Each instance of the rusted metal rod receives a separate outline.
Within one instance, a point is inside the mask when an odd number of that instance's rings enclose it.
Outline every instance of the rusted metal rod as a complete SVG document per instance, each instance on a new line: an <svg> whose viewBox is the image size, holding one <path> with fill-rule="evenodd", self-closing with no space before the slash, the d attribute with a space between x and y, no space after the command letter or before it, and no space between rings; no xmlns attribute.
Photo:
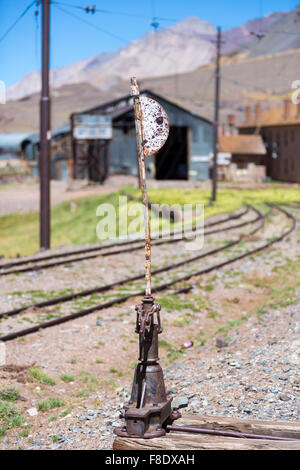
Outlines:
<svg viewBox="0 0 300 470"><path fill-rule="evenodd" d="M289 438L276 436L256 434L250 433L246 433L235 431L218 430L214 429L193 427L194 426L185 426L167 425L166 428L167 432L172 431L203 434L215 435L219 436L240 438L261 439L287 441L300 441L299 439Z"/></svg>
<svg viewBox="0 0 300 470"><path fill-rule="evenodd" d="M137 143L139 167L140 181L140 185L142 193L142 199L144 207L145 242L145 268L146 288L145 292L146 296L151 296L151 241L150 228L149 211L147 193L146 182L145 159L143 147L143 134L142 129L143 123L139 89L135 76L131 80L131 95L133 98L135 118L135 122Z"/></svg>

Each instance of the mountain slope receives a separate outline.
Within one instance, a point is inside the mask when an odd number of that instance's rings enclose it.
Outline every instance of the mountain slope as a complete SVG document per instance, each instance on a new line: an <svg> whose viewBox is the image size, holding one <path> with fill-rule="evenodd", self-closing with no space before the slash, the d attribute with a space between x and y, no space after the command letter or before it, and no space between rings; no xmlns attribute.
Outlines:
<svg viewBox="0 0 300 470"><path fill-rule="evenodd" d="M140 77L155 76L173 73L180 73L190 71L201 65L209 63L214 55L214 46L210 40L216 33L215 27L199 18L193 17L186 19L172 27L149 33L137 40L130 43L123 48L111 53L103 53L67 66L51 70L50 79L52 87L60 87L66 84L88 82L104 90L110 88L118 82L126 78L130 75L136 75ZM18 83L7 89L7 100L19 99L27 95L40 91L40 72L33 72L25 77Z"/></svg>
<svg viewBox="0 0 300 470"><path fill-rule="evenodd" d="M104 93L132 75L136 75L140 79L182 74L195 70L210 63L215 58L215 47L216 27L196 17L190 17L169 28L150 32L139 39L130 43L123 48L112 52L98 54L90 58L60 68L52 69L50 73L51 90L71 85L83 83L87 83ZM239 27L222 32L222 54L230 54L238 52L237 59L242 59L247 56L256 57L293 48L300 47L300 7L290 13L276 12L264 17L250 21ZM40 91L40 73L35 71L25 77L7 90L7 100L18 100ZM265 38L258 40L251 32L266 32ZM279 34L280 31L287 34Z"/></svg>
<svg viewBox="0 0 300 470"><path fill-rule="evenodd" d="M222 54L229 54L236 51L240 49L246 49L246 50L250 47L255 46L256 42L251 32L257 33L261 31L267 31L274 25L276 25L288 15L286 12L276 12L266 16L252 20L240 26L223 32L222 37L224 42L222 48Z"/></svg>
<svg viewBox="0 0 300 470"><path fill-rule="evenodd" d="M244 107L248 104L254 105L258 100L265 107L279 106L290 91L292 82L300 73L300 49L263 57L242 59L230 58L223 58L221 62L221 98L220 121L224 123L227 119L227 114L236 113L237 121L242 122L244 116ZM182 74L139 79L140 89L149 89L206 118L213 120L214 102L214 63L200 68L194 71ZM71 112L82 111L129 93L129 81L127 76L125 81L120 82L111 89L106 91L101 91L88 83L81 83L70 85L65 85L51 92L51 115L53 128L69 123ZM39 105L40 95L37 93L19 101L11 101L8 106L0 106L0 132L39 132Z"/></svg>
<svg viewBox="0 0 300 470"><path fill-rule="evenodd" d="M271 26L268 30L262 29L263 32L267 31L267 34L262 39L257 41L251 45L251 51L250 56L255 57L267 54L272 54L292 49L300 48L300 6L293 11L289 13Z"/></svg>

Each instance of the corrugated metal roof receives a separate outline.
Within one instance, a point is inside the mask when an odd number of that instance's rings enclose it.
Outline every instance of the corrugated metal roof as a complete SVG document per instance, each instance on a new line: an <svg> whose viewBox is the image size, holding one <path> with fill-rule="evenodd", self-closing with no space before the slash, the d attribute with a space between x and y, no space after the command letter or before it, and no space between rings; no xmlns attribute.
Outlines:
<svg viewBox="0 0 300 470"><path fill-rule="evenodd" d="M52 131L52 136L54 137L61 134L66 134L70 132L71 131L71 127L70 124L66 124L68 125L60 126L60 127L53 130Z"/></svg>
<svg viewBox="0 0 300 470"><path fill-rule="evenodd" d="M79 113L73 113L73 115L78 114L86 114L98 112L107 113L105 112L112 113L120 111L121 115L124 109L128 107L128 101L132 100L132 95L126 95L121 97L94 107L86 110ZM167 97L159 95L151 90L146 89L140 91L140 96L150 96L159 101L163 100L176 108L181 111L187 113L200 120L211 124L211 121L210 121L204 117L197 114L191 111L176 103ZM109 108L117 106L119 108L112 110Z"/></svg>
<svg viewBox="0 0 300 470"><path fill-rule="evenodd" d="M242 154L265 155L266 151L261 135L254 135L243 135L223 136L219 136L219 151L234 154Z"/></svg>
<svg viewBox="0 0 300 470"><path fill-rule="evenodd" d="M9 133L5 134L0 134L0 148L5 149L7 150L12 149L20 148L23 142L28 139L32 136L32 134L24 133Z"/></svg>

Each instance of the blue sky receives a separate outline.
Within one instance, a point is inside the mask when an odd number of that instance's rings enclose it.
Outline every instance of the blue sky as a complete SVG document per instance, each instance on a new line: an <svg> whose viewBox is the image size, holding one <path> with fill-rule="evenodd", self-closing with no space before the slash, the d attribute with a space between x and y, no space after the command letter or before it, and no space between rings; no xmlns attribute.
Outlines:
<svg viewBox="0 0 300 470"><path fill-rule="evenodd" d="M122 0L101 1L93 0L59 0L51 6L51 67L60 67L105 51L110 51L124 46L127 42L138 38L151 30L150 22L153 16L168 18L180 21L189 16L196 16L224 29L228 29L260 16L276 11L289 11L296 7L298 2L294 0L255 0L244 2L237 0L215 0L210 2L197 0L131 0L130 2ZM33 12L37 9L34 5L6 37L0 43L0 80L4 81L7 87L15 83L28 73L34 70L40 69L40 54L41 14L36 18ZM0 0L0 38L31 2L27 0ZM140 16L139 18L129 16L105 13L87 14L83 11L65 5L81 6L94 5L98 8ZM74 15L119 37L112 36L90 26L69 15ZM171 21L160 21L160 27L166 27L175 23Z"/></svg>

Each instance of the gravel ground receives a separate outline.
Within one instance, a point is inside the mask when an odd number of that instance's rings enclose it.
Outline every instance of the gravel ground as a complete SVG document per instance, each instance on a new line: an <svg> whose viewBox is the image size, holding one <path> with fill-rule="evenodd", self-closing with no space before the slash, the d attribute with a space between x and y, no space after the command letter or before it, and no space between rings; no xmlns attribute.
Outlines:
<svg viewBox="0 0 300 470"><path fill-rule="evenodd" d="M297 282L300 255L299 226L285 241L258 255L244 259L216 272L193 279L193 292L178 297L170 309L166 301L172 297L163 293L157 300L165 303L162 318L164 329L160 352L167 388L175 399L185 396L188 400L188 411L193 413L273 420L299 420L300 306L300 286ZM119 425L123 402L128 400L134 367L137 356L137 338L134 334L134 306L140 298L115 307L39 332L22 339L9 342L6 346L6 367L0 368L0 387L15 386L20 392L22 398L13 403L25 414L27 427L10 429L0 442L0 449L112 449L113 427ZM124 273L113 258L75 264L69 268L60 267L31 275L5 277L1 291L2 311L16 305L18 300L11 292L35 289L60 289L67 286L79 288L91 287L91 280L97 278L100 269L104 269L103 280L107 283ZM286 218L274 213L268 220L265 229L252 240L212 259L194 264L197 269L216 263L265 241L287 227ZM154 255L153 263L159 265L173 256L179 259L185 254L176 245L176 252L173 245L162 246ZM51 386L38 383L30 377L28 368L34 364L55 379L57 384ZM207 239L204 249L211 249L217 244L233 238L237 233L226 232ZM37 410L41 401L52 397L65 401L65 405L46 411ZM124 264L122 268L138 269L143 255L137 253L122 257ZM1 332L17 327L24 327L25 320L9 320L1 321ZM181 345L188 340L193 340L193 347L180 352ZM31 295L24 293L19 301L27 303ZM63 372L73 378L70 382L63 382ZM177 270L176 274L187 273L191 266L187 269ZM26 312L25 317L34 318L34 312ZM299 209L290 209L299 218ZM25 428L27 436L21 435ZM161 281L167 280L163 274Z"/></svg>

